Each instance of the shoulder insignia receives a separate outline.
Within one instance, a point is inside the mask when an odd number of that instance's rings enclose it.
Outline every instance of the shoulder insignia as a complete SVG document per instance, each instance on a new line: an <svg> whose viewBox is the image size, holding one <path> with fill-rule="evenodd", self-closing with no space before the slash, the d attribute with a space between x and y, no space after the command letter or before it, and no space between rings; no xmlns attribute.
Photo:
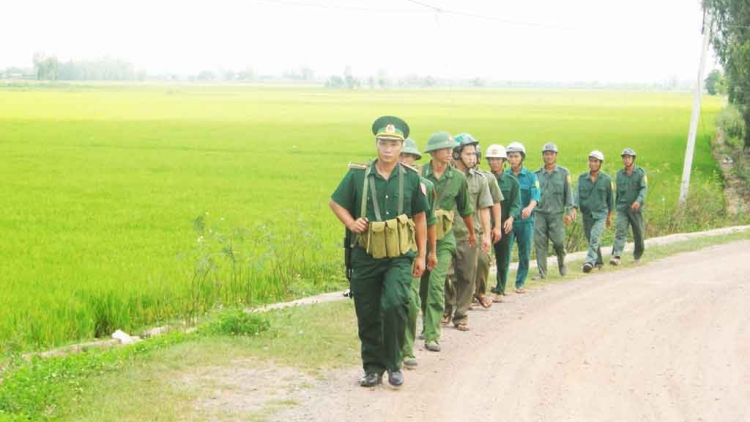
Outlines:
<svg viewBox="0 0 750 422"><path fill-rule="evenodd" d="M361 170L365 170L368 168L369 164L367 163L355 163L349 162L348 164L348 168L351 169Z"/></svg>

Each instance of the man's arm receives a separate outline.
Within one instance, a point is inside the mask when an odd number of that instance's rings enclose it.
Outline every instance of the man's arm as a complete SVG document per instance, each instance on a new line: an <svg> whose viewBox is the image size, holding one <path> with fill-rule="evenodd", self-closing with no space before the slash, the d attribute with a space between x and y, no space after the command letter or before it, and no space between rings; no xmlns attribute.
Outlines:
<svg viewBox="0 0 750 422"><path fill-rule="evenodd" d="M415 234L418 252L414 265L412 277L421 277L425 269L425 265L427 234L427 230L425 212L419 212L413 215L413 219L415 224Z"/></svg>
<svg viewBox="0 0 750 422"><path fill-rule="evenodd" d="M349 230L354 233L360 234L366 231L368 227L368 220L365 218L354 219L348 210L340 205L332 199L329 201L329 205L336 216L345 226Z"/></svg>

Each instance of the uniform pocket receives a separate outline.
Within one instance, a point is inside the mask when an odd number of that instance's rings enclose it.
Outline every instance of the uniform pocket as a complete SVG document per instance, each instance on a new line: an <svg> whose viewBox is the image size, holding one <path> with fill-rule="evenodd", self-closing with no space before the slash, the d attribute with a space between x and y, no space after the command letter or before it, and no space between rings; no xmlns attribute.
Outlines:
<svg viewBox="0 0 750 422"><path fill-rule="evenodd" d="M367 252L376 259L387 258L386 234L385 235L386 227L386 222L372 222L369 224L368 237L368 245Z"/></svg>
<svg viewBox="0 0 750 422"><path fill-rule="evenodd" d="M410 228L409 222L409 218L404 214L397 216L398 236L399 254L405 254L411 250L413 242L412 238L413 236L413 224Z"/></svg>
<svg viewBox="0 0 750 422"><path fill-rule="evenodd" d="M436 217L436 225L435 223L436 231L436 239L439 240L443 238L445 234L444 225L443 220L444 220L443 216L444 216L446 211L441 209L435 209L434 213Z"/></svg>

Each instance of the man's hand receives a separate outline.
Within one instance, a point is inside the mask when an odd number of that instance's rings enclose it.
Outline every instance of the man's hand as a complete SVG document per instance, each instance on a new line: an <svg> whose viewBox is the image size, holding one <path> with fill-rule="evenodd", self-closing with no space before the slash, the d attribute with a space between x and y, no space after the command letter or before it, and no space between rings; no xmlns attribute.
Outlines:
<svg viewBox="0 0 750 422"><path fill-rule="evenodd" d="M347 227L351 232L356 233L363 233L367 231L368 227L368 220L365 218L359 218L354 221Z"/></svg>
<svg viewBox="0 0 750 422"><path fill-rule="evenodd" d="M427 256L427 263L426 268L431 271L434 269L438 262L436 252L432 251L434 252L430 252Z"/></svg>
<svg viewBox="0 0 750 422"><path fill-rule="evenodd" d="M577 219L577 209L572 207L570 215L571 221L576 221Z"/></svg>
<svg viewBox="0 0 750 422"><path fill-rule="evenodd" d="M491 244L491 240L490 235L489 233L483 233L482 238L482 243L481 247L484 252L489 252Z"/></svg>
<svg viewBox="0 0 750 422"><path fill-rule="evenodd" d="M418 255L415 260L414 267L412 275L413 278L417 278L421 277L424 272L425 268L425 257L423 256Z"/></svg>
<svg viewBox="0 0 750 422"><path fill-rule="evenodd" d="M500 227L499 224L493 228L492 233L492 243L494 244L500 241L502 237L502 232Z"/></svg>
<svg viewBox="0 0 750 422"><path fill-rule="evenodd" d="M564 223L567 227L572 221L572 217L566 214L564 217Z"/></svg>
<svg viewBox="0 0 750 422"><path fill-rule="evenodd" d="M473 232L469 234L468 243L470 247L474 247L476 244L476 239L475 232L474 234Z"/></svg>
<svg viewBox="0 0 750 422"><path fill-rule="evenodd" d="M634 211L638 211L640 207L640 203L637 201L636 201L631 205L631 209Z"/></svg>
<svg viewBox="0 0 750 422"><path fill-rule="evenodd" d="M513 229L513 223L514 219L511 215L503 224L503 227L505 234L509 234Z"/></svg>
<svg viewBox="0 0 750 422"><path fill-rule="evenodd" d="M533 210L533 207L529 206L528 206L522 210L521 214L521 218L524 219L528 219L530 216Z"/></svg>
<svg viewBox="0 0 750 422"><path fill-rule="evenodd" d="M606 218L606 228L610 228L612 224L612 221L611 214L608 214Z"/></svg>

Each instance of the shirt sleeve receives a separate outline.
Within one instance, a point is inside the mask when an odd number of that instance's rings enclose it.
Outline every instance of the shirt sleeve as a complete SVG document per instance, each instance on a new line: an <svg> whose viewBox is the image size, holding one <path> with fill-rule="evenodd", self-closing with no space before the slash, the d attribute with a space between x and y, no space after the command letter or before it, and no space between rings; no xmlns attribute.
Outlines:
<svg viewBox="0 0 750 422"><path fill-rule="evenodd" d="M612 212L614 209L614 203L613 186L614 184L611 178L610 179L607 189L607 202L608 212Z"/></svg>
<svg viewBox="0 0 750 422"><path fill-rule="evenodd" d="M472 204L470 203L468 185L464 178L455 199L456 200L457 210L459 214L462 218L468 217L474 213L474 209Z"/></svg>
<svg viewBox="0 0 750 422"><path fill-rule="evenodd" d="M357 170L349 170L333 193L331 199L343 208L347 209L354 218L359 218L359 208L358 210L355 203L356 199L356 190L354 172Z"/></svg>
<svg viewBox="0 0 750 422"><path fill-rule="evenodd" d="M502 192L494 175L486 176L486 177L490 191L491 196L494 203L501 203L504 199Z"/></svg>
<svg viewBox="0 0 750 422"><path fill-rule="evenodd" d="M436 197L437 197L434 187L431 183L422 182L425 186L427 193L427 201L429 209L426 213L426 222L427 226L432 226L436 224L437 220L434 212L435 206Z"/></svg>
<svg viewBox="0 0 750 422"><path fill-rule="evenodd" d="M520 190L520 185L517 180L513 179L510 192L511 198L511 206L508 214L516 220L520 218L521 209L522 209Z"/></svg>
<svg viewBox="0 0 750 422"><path fill-rule="evenodd" d="M573 190L573 207L577 209L580 209L580 187L581 183L580 180L580 176L574 189Z"/></svg>
<svg viewBox="0 0 750 422"><path fill-rule="evenodd" d="M478 208L484 208L493 207L494 201L491 195L488 182L486 178L482 175L478 174L481 186L479 194L477 203Z"/></svg>
<svg viewBox="0 0 750 422"><path fill-rule="evenodd" d="M535 201L539 204L541 194L540 183L535 173L529 172L529 176L531 184L531 188L530 191L531 197L530 199Z"/></svg>
<svg viewBox="0 0 750 422"><path fill-rule="evenodd" d="M647 193L647 176L645 172L645 170L642 170L643 173L640 182L640 187L638 196L636 200L642 207Z"/></svg>
<svg viewBox="0 0 750 422"><path fill-rule="evenodd" d="M423 191L423 185L419 177L416 173L413 173L413 178L416 179L415 187L415 191L412 197L412 203L411 205L412 215L417 214L423 212L427 213L430 208L426 194L426 187Z"/></svg>
<svg viewBox="0 0 750 422"><path fill-rule="evenodd" d="M570 214L572 209L574 205L572 187L572 181L570 173L566 171L563 189L564 199L564 206L566 213Z"/></svg>

